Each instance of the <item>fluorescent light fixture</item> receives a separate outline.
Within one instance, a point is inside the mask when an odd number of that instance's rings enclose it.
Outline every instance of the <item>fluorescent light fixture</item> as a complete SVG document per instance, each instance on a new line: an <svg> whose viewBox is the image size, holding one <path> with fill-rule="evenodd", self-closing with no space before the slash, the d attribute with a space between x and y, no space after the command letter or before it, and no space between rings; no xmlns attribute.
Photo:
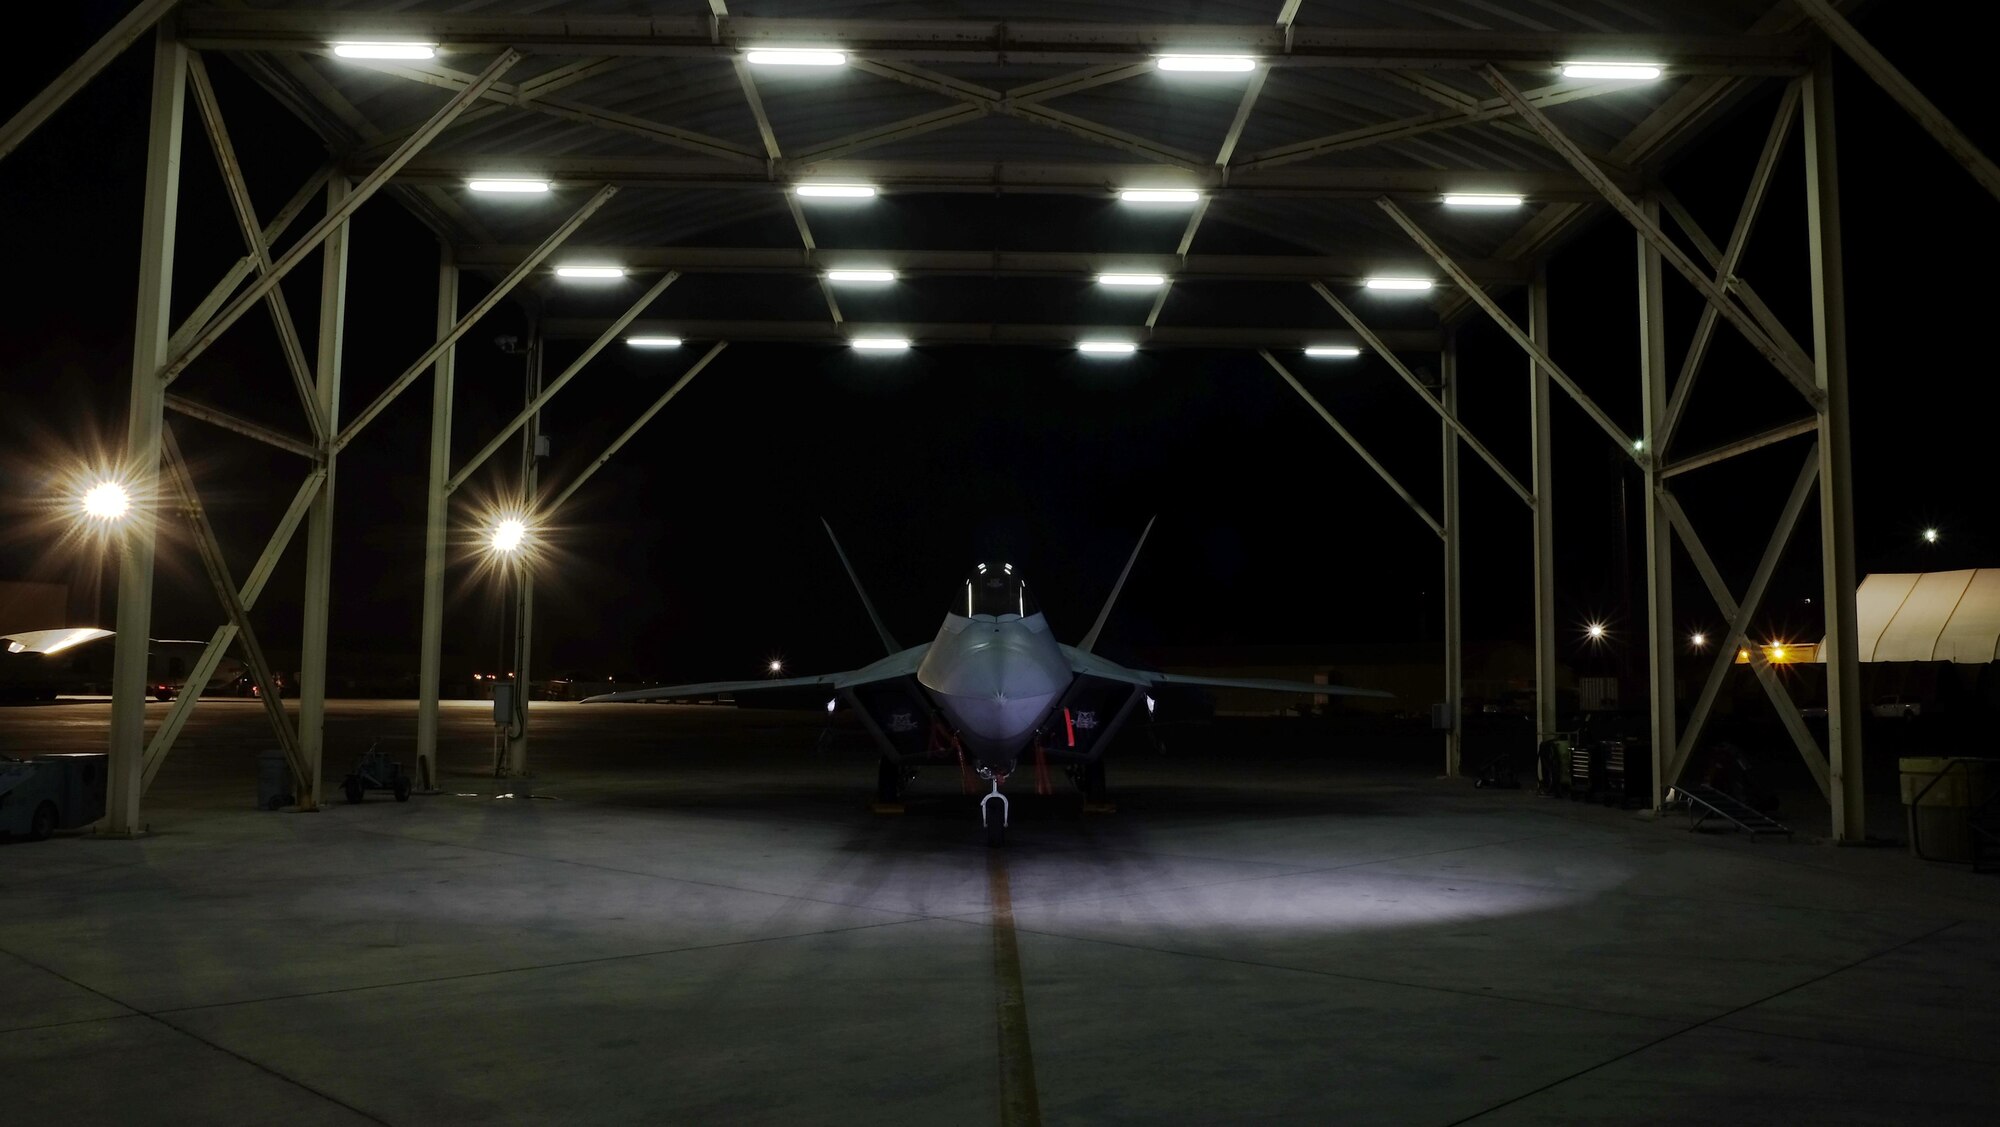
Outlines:
<svg viewBox="0 0 2000 1127"><path fill-rule="evenodd" d="M551 186L549 181L540 179L518 178L481 178L467 180L467 187L474 192L505 194L540 194L547 193Z"/></svg>
<svg viewBox="0 0 2000 1127"><path fill-rule="evenodd" d="M1158 287L1166 284L1166 279L1163 275L1152 274L1101 273L1095 278L1099 284L1109 286L1140 287Z"/></svg>
<svg viewBox="0 0 2000 1127"><path fill-rule="evenodd" d="M1352 346L1322 345L1306 346L1304 352L1308 357L1323 358L1351 358L1358 357L1361 353L1361 348Z"/></svg>
<svg viewBox="0 0 2000 1127"><path fill-rule="evenodd" d="M578 280L606 280L623 278L625 274L624 268L617 266L564 266L557 268L555 272L559 277Z"/></svg>
<svg viewBox="0 0 2000 1127"><path fill-rule="evenodd" d="M799 184L794 187L794 193L801 198L873 198L876 194L876 190L873 186L860 184Z"/></svg>
<svg viewBox="0 0 2000 1127"><path fill-rule="evenodd" d="M333 44L333 51L338 57L356 59L425 60L435 58L437 45L429 43L395 42L338 42Z"/></svg>
<svg viewBox="0 0 2000 1127"><path fill-rule="evenodd" d="M1573 61L1562 64L1561 71L1563 77L1568 78L1620 80L1631 81L1647 81L1659 78L1663 72L1659 65L1587 61Z"/></svg>
<svg viewBox="0 0 2000 1127"><path fill-rule="evenodd" d="M765 48L748 51L745 58L751 64L768 65L830 67L841 66L847 62L847 55L843 51L821 48Z"/></svg>
<svg viewBox="0 0 2000 1127"><path fill-rule="evenodd" d="M1503 194L1460 193L1444 195L1442 202L1447 206L1471 208L1512 208L1520 206L1526 201L1521 195Z"/></svg>
<svg viewBox="0 0 2000 1127"><path fill-rule="evenodd" d="M1219 73L1239 73L1251 71L1257 66L1257 59L1247 56L1194 54L1190 55L1163 55L1156 57L1157 68L1164 71Z"/></svg>
<svg viewBox="0 0 2000 1127"><path fill-rule="evenodd" d="M906 350L911 347L911 342L906 338L885 338L864 337L851 339L849 343L855 350L896 351Z"/></svg>
<svg viewBox="0 0 2000 1127"><path fill-rule="evenodd" d="M672 336L636 336L626 338L625 342L628 346L642 348L663 348L667 349L680 347L682 343L681 338Z"/></svg>
<svg viewBox="0 0 2000 1127"><path fill-rule="evenodd" d="M1432 289L1434 284L1431 279L1394 277L1371 277L1364 280L1364 287L1369 290L1422 292Z"/></svg>
<svg viewBox="0 0 2000 1127"><path fill-rule="evenodd" d="M1152 204L1193 204L1199 202L1201 196L1200 192L1189 189L1126 189L1119 193L1120 200L1127 203Z"/></svg>
<svg viewBox="0 0 2000 1127"><path fill-rule="evenodd" d="M1076 347L1081 353L1094 354L1121 355L1134 353L1137 347L1135 343L1123 341L1086 340L1078 343Z"/></svg>
<svg viewBox="0 0 2000 1127"><path fill-rule="evenodd" d="M825 274L826 280L836 283L885 283L895 281L897 276L893 270L883 269L830 269Z"/></svg>

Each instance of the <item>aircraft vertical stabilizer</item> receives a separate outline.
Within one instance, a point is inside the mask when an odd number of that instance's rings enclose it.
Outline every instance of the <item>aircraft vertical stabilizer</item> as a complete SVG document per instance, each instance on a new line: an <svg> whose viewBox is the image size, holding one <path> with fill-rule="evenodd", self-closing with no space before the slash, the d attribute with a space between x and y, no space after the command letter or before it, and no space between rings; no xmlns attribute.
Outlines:
<svg viewBox="0 0 2000 1127"><path fill-rule="evenodd" d="M838 556L888 654L893 655L899 652L900 648L889 632L868 596L829 523L823 518L822 523L826 530Z"/></svg>
<svg viewBox="0 0 2000 1127"><path fill-rule="evenodd" d="M1115 603L1157 518L1156 514L1149 521L1131 555L1128 559L1103 607L1092 626L1076 648L1087 654L1092 651Z"/></svg>

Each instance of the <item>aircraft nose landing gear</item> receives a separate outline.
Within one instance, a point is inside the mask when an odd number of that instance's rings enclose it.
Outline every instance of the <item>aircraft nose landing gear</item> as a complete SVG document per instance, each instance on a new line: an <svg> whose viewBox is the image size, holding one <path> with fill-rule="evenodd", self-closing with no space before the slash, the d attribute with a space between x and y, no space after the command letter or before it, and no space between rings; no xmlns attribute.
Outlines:
<svg viewBox="0 0 2000 1127"><path fill-rule="evenodd" d="M1004 845L1009 813L1009 801L1000 789L1006 777L983 767L978 769L978 775L991 781L991 791L980 799L980 808L982 823L986 830L988 844L995 847ZM997 812L991 809L991 804L997 800L998 806Z"/></svg>

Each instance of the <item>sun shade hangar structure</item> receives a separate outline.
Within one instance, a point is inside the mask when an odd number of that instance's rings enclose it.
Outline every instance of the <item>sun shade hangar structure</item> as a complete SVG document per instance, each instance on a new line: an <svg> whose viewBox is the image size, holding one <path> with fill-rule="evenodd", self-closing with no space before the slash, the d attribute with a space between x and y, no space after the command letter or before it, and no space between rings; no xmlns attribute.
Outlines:
<svg viewBox="0 0 2000 1127"><path fill-rule="evenodd" d="M1866 576L1857 591L1856 654L1860 662L1948 662L1980 665L2000 660L2000 569L1973 569L1934 573L1882 573Z"/></svg>
<svg viewBox="0 0 2000 1127"><path fill-rule="evenodd" d="M1109 3L900 6L772 0L738 15L722 0L578 0L555 13L541 0L145 0L0 129L0 160L119 52L149 37L154 65L126 460L142 497L169 497L194 529L224 614L203 666L240 644L260 682L271 680L248 617L281 552L304 524L307 559L300 719L272 713L307 808L319 795L334 489L339 455L425 377L432 386L418 785L433 785L449 499L473 471L518 438L520 527L542 523L730 342L801 341L886 350L947 343L1077 348L1109 358L1139 349L1226 348L1255 352L1440 539L1446 583L1446 768L1459 768L1459 455L1468 452L1508 488L1533 530L1538 730L1555 730L1552 404L1559 392L1644 476L1654 798L1677 779L1721 682L1720 660L1689 717L1675 712L1671 543L1678 538L1731 625L1718 654L1738 649L1806 501L1819 499L1830 709L1828 747L1813 743L1767 668L1758 671L1829 797L1837 837L1861 835L1860 710L1832 51L1846 52L1984 185L2000 186L1991 162L1847 23L1832 0L1731 0L1637 6L1622 0L1387 0L1323 5L1251 0L1177 6L1174 23L1139 22L1141 7ZM348 223L381 195L413 211L440 239L436 336L371 403L343 403L340 391ZM855 247L827 234L879 197L903 197L960 216L1022 193L1174 209L1179 237L1138 256L1043 248ZM1641 349L1636 420L1595 399L1552 355L1545 262L1568 235L1592 217L1633 231ZM631 346L691 344L701 352L611 447L555 490L538 482L534 450L540 410L621 337ZM202 515L198 487L164 421L168 411L193 420L181 444L221 427L299 456L300 487L249 574L231 577ZM499 302L592 281L606 283L563 317L535 321L522 411L466 465L450 465L455 344ZM148 747L142 710L157 507L130 528L119 581L109 831L141 828L141 795L199 696L185 693ZM1801 447L1801 468L1757 572L1741 591L1725 583L1673 491L1673 478L1782 441ZM1444 488L1435 505L1409 491L1311 391L1307 361L1374 354L1439 421ZM250 75L324 143L331 159L274 212L249 195L208 70L223 60ZM1678 151L1753 91L1779 91L1766 142L1729 231L1706 232L1659 181ZM176 207L189 101L221 173L245 252L179 325L171 322ZM1674 439L1715 334L1739 336L1796 401L1796 418L1707 451L1683 452ZM866 284L936 285L960 275L1137 297L1087 325L1008 319L982 301L935 302L930 320L885 324L846 315ZM1486 317L1522 350L1530 379L1530 464L1508 467L1459 414L1460 371L1458 326ZM239 319L268 316L280 341L272 376L297 398L298 427L284 432L172 387ZM1810 254L1798 278L1758 280L1810 288L1811 325L1802 332L1779 319L1739 269L1783 152L1802 145ZM1310 324L1181 324L1168 304L1174 291L1247 282L1297 286L1325 307ZM764 320L706 321L654 313L668 286L754 287L769 274L812 278L813 303ZM312 258L320 271L319 337L301 339L278 284ZM1662 309L1669 286L1702 303L1692 342L1670 359ZM563 337L591 342L561 374L543 381L542 350ZM534 585L517 583L515 667L523 681ZM510 724L509 766L526 768L526 709ZM1526 288L1528 317L1516 321L1495 296ZM755 228L783 238L734 246L722 234ZM1385 299L1429 315L1383 325Z"/></svg>

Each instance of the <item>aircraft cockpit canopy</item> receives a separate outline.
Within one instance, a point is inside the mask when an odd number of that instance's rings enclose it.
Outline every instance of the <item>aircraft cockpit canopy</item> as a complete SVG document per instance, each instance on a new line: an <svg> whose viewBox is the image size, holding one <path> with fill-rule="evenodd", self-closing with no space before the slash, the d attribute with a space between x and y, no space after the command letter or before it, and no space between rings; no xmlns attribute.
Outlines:
<svg viewBox="0 0 2000 1127"><path fill-rule="evenodd" d="M1039 613L1039 608L1025 581L1009 563L989 562L980 564L967 577L963 586L959 610L968 617L979 615L1025 617Z"/></svg>

